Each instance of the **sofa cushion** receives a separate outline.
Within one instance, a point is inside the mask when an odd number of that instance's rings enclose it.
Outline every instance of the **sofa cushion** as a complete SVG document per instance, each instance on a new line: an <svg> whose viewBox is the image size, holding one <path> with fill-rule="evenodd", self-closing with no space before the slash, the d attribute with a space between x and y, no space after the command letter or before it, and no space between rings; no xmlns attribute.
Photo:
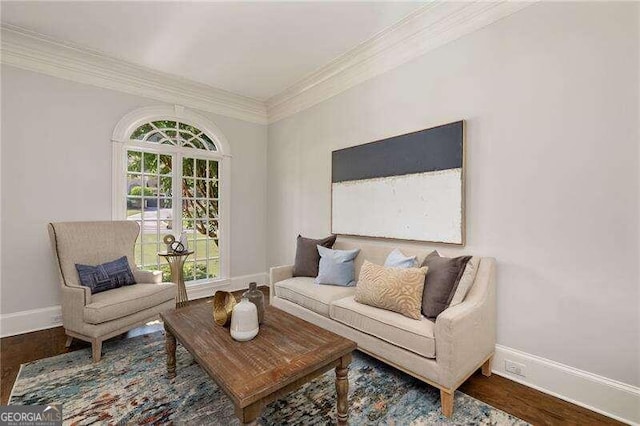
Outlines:
<svg viewBox="0 0 640 426"><path fill-rule="evenodd" d="M323 239L312 239L303 237L299 234L297 238L297 243L295 261L293 268L293 276L298 277L302 276L307 277L316 277L318 274L320 256L317 249L317 245L318 245L328 248L334 247L333 246L337 237L336 235L331 235Z"/></svg>
<svg viewBox="0 0 640 426"><path fill-rule="evenodd" d="M177 286L172 283L161 283L159 284L136 284L122 287L99 293L92 295L91 303L84 307L84 318L87 323L94 324L98 324L120 318L163 303L167 301L175 298Z"/></svg>
<svg viewBox="0 0 640 426"><path fill-rule="evenodd" d="M410 351L427 358L435 358L435 348L434 323L423 317L419 320L414 320L397 313L358 303L350 296L331 303L330 318L360 331L376 337L399 347Z"/></svg>
<svg viewBox="0 0 640 426"><path fill-rule="evenodd" d="M388 267L413 268L418 266L417 256L405 256L397 247L388 255L383 266Z"/></svg>
<svg viewBox="0 0 640 426"><path fill-rule="evenodd" d="M454 258L441 257L435 250L431 254L426 257L421 266L426 266L428 269L425 280L422 304L422 314L428 318L435 319L443 311L448 308L464 272L465 267L471 256L462 256Z"/></svg>
<svg viewBox="0 0 640 426"><path fill-rule="evenodd" d="M364 304L396 312L413 319L421 320L421 306L425 276L429 268L405 268L387 267L376 265L365 260L362 266L355 294L355 301Z"/></svg>
<svg viewBox="0 0 640 426"><path fill-rule="evenodd" d="M329 316L329 309L331 302L354 294L356 288L350 287L319 285L314 282L314 278L306 277L294 277L274 284L275 294L276 296L299 305L328 318Z"/></svg>
<svg viewBox="0 0 640 426"><path fill-rule="evenodd" d="M78 264L75 265L81 285L90 288L92 295L97 293L128 285L137 284L125 255L117 259L94 266Z"/></svg>
<svg viewBox="0 0 640 426"><path fill-rule="evenodd" d="M469 260L466 265L464 271L453 296L451 302L449 306L454 306L463 302L474 282L476 277L480 262L480 257L473 256Z"/></svg>
<svg viewBox="0 0 640 426"><path fill-rule="evenodd" d="M334 250L318 245L317 249L320 255L319 271L315 281L318 284L336 285L345 286L355 286L355 281L354 258L359 254L359 249L349 250Z"/></svg>

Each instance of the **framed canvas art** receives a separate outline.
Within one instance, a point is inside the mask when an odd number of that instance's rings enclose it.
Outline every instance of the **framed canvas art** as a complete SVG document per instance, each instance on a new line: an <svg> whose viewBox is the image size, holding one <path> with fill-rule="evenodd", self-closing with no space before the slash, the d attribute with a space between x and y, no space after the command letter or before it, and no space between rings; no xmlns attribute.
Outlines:
<svg viewBox="0 0 640 426"><path fill-rule="evenodd" d="M437 242L464 245L464 151L464 121L458 121L440 126L343 149L332 151L332 204L331 215L332 233L339 234Z"/></svg>

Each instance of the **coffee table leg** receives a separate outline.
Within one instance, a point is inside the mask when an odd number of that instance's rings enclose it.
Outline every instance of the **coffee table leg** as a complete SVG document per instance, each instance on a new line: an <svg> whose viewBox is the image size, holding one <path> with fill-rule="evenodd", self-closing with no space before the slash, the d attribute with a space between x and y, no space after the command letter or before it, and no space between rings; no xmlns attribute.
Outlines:
<svg viewBox="0 0 640 426"><path fill-rule="evenodd" d="M260 401L249 406L242 408L236 407L236 414L240 421L241 425L258 425L258 420L261 410L261 406Z"/></svg>
<svg viewBox="0 0 640 426"><path fill-rule="evenodd" d="M337 407L337 417L338 425L347 425L348 415L348 367L351 361L351 355L348 355L341 358L338 365L335 370L336 374Z"/></svg>
<svg viewBox="0 0 640 426"><path fill-rule="evenodd" d="M176 340L174 335L165 327L165 344L167 355L167 368L168 378L172 379L176 377Z"/></svg>

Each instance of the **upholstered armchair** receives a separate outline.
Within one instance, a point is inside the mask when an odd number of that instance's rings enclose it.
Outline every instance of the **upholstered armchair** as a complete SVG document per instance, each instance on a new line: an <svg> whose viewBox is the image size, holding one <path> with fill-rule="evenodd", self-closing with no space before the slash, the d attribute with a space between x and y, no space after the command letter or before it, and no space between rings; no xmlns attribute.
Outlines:
<svg viewBox="0 0 640 426"><path fill-rule="evenodd" d="M139 233L139 226L136 222L126 221L107 221L103 222L81 222L49 223L48 228L62 288L62 316L68 347L73 337L92 343L93 362L98 362L101 357L101 349L103 341L141 325L158 316L159 313L175 307L176 285L172 283L162 283L162 274L158 271L146 271L136 268L134 258L134 245ZM90 288L81 285L75 264L96 265L114 260L126 255L137 284L130 285L92 294Z"/></svg>

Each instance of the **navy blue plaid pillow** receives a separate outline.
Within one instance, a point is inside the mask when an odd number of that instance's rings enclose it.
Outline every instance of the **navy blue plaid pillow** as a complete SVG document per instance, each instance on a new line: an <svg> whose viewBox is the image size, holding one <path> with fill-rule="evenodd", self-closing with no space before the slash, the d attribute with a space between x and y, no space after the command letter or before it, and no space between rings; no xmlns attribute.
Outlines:
<svg viewBox="0 0 640 426"><path fill-rule="evenodd" d="M81 285L85 286L90 288L92 294L128 285L136 284L134 277L126 257L124 256L116 260L95 266L76 264L75 266L78 273Z"/></svg>

